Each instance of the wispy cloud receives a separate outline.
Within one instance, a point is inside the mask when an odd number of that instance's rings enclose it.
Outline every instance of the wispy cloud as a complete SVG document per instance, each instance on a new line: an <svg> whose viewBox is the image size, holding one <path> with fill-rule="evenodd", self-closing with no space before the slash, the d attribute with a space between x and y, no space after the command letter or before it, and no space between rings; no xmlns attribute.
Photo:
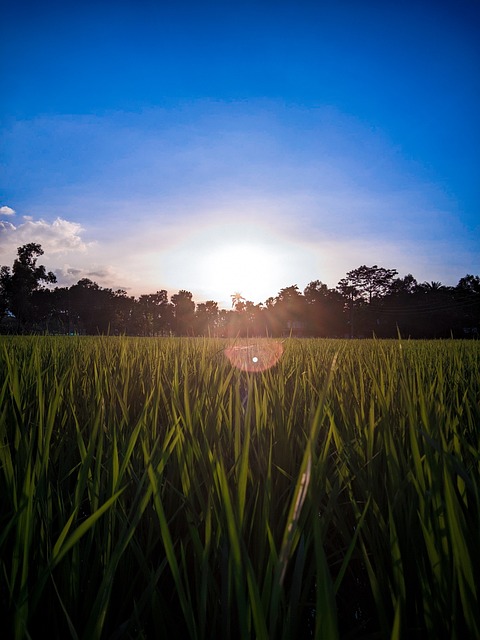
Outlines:
<svg viewBox="0 0 480 640"><path fill-rule="evenodd" d="M15 211L14 209L8 206L5 205L0 207L0 215L3 216L14 216L16 212Z"/></svg>

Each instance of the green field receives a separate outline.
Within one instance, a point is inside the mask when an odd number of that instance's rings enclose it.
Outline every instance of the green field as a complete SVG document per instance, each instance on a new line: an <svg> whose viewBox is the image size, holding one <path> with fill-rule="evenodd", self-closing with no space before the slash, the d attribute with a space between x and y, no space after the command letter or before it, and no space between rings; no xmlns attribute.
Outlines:
<svg viewBox="0 0 480 640"><path fill-rule="evenodd" d="M480 636L479 589L480 559L480 341L285 340L279 362L265 371L250 372L235 368L224 354L227 342L213 339L82 337L45 337L4 337L0 339L0 603L3 637L24 638L190 638L328 639L333 638L472 638ZM261 357L264 342L252 341Z"/></svg>

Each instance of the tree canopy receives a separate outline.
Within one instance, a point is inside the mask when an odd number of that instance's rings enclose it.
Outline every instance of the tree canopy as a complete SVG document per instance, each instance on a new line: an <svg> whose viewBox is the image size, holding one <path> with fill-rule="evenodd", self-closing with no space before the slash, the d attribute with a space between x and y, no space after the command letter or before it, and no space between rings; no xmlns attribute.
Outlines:
<svg viewBox="0 0 480 640"><path fill-rule="evenodd" d="M311 281L302 292L296 284L286 286L263 303L256 304L244 298L240 292L232 292L232 309L220 309L214 299L196 304L190 291L181 290L169 297L165 289L135 297L122 290L104 288L85 277L70 287L54 287L56 276L37 262L43 251L39 244L30 243L18 248L13 267L0 266L0 332L5 333L118 334L152 336L172 335L201 336L280 336L285 335L331 337L395 337L399 334L417 338L477 338L480 331L480 277L466 273L453 288L436 281L419 283L411 273L399 278L397 269L363 265L348 272L333 290L319 280Z"/></svg>
<svg viewBox="0 0 480 640"><path fill-rule="evenodd" d="M23 325L34 320L34 308L32 304L32 295L41 288L42 283L56 283L56 276L51 272L47 272L44 265L37 266L37 260L44 252L39 244L30 243L18 248L17 253L18 257L14 260L13 269L5 266L0 267L0 294L3 298L1 306L4 312L8 310L15 318L19 324Z"/></svg>

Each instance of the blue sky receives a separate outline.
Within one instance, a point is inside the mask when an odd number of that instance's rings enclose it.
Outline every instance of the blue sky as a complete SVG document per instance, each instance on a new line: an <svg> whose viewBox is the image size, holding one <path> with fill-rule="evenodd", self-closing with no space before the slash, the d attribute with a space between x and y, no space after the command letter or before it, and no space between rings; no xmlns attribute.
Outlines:
<svg viewBox="0 0 480 640"><path fill-rule="evenodd" d="M292 283L302 288L316 278L333 288L349 269L376 264L414 275L420 281L438 280L453 286L467 273L480 274L479 210L480 122L480 3L476 0L449 2L301 2L180 2L19 2L3 9L0 37L2 92L0 107L0 264L12 264L18 245L39 241L46 252L41 261L56 273L60 285L72 285L81 277L137 295L165 288L172 294L182 288L192 291L196 301L214 299L226 307L234 290L258 303Z"/></svg>

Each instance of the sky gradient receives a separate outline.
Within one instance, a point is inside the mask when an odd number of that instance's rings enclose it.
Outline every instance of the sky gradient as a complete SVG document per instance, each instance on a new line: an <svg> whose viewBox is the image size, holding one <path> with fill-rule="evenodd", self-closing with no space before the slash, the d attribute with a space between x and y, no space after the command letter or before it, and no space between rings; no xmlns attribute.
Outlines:
<svg viewBox="0 0 480 640"><path fill-rule="evenodd" d="M256 303L295 283L301 289L317 278L332 288L350 270L364 264L396 268L401 276L412 273L419 282L435 280L453 286L466 274L480 274L480 118L480 2L473 0L450 2L281 2L165 2L42 3L17 1L2 10L0 40L2 95L0 106L0 265L11 265L19 245L38 241L46 252L40 261L57 274L58 286L68 286L85 276L106 287L125 289L130 295L188 289L197 302L212 299L227 307L235 290Z"/></svg>

